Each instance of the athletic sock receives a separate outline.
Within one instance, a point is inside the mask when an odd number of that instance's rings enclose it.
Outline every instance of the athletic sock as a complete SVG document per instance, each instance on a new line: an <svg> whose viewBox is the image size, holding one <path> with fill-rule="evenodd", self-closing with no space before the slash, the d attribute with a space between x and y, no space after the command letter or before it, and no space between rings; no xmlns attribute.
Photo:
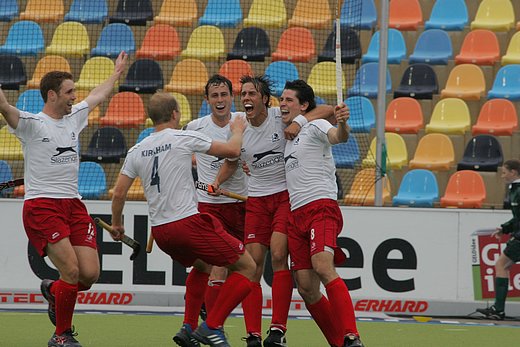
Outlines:
<svg viewBox="0 0 520 347"><path fill-rule="evenodd" d="M236 306L248 295L252 288L253 284L248 278L241 274L234 271L227 279L221 289L215 305L214 306L212 311L208 312L206 323L209 328L218 328L224 325L225 320Z"/></svg>
<svg viewBox="0 0 520 347"><path fill-rule="evenodd" d="M335 346L343 346L343 335L338 331L338 327L334 324L334 320L337 318L333 316L332 308L330 303L326 297L322 295L321 299L317 302L313 304L305 304L308 310L330 345Z"/></svg>
<svg viewBox="0 0 520 347"><path fill-rule="evenodd" d="M56 324L56 334L61 335L67 330L71 329L72 323L72 319L76 302L78 289L77 284L70 284L60 279L54 282L51 288L53 290L55 298Z"/></svg>
<svg viewBox="0 0 520 347"><path fill-rule="evenodd" d="M194 330L198 325L198 317L203 303L209 277L209 274L197 270L194 267L189 274L186 281L185 311L184 319L184 323L189 324Z"/></svg>
<svg viewBox="0 0 520 347"><path fill-rule="evenodd" d="M262 299L263 301L262 289L260 283L252 282L252 288L248 296L243 299L242 303L242 307L243 311L246 330L247 333L255 334L261 336L262 328L261 324L262 322Z"/></svg>
<svg viewBox="0 0 520 347"><path fill-rule="evenodd" d="M325 286L328 298L332 308L334 317L339 321L341 329L343 335L351 333L359 335L356 325L355 314L351 298L347 287L343 280L339 277L330 282Z"/></svg>
<svg viewBox="0 0 520 347"><path fill-rule="evenodd" d="M210 312L214 306L215 303L222 287L222 285L226 282L223 280L210 280L208 283L208 287L206 290L205 298L204 300L207 312Z"/></svg>
<svg viewBox="0 0 520 347"><path fill-rule="evenodd" d="M497 277L495 279L495 290L496 294L495 299L495 303L494 305L497 311L502 312L505 310L505 303L508 292L508 284L509 278Z"/></svg>
<svg viewBox="0 0 520 347"><path fill-rule="evenodd" d="M283 270L274 272L272 286L272 295L273 307L271 327L279 328L286 332L286 328L289 310L292 297L293 287L292 273L288 270Z"/></svg>

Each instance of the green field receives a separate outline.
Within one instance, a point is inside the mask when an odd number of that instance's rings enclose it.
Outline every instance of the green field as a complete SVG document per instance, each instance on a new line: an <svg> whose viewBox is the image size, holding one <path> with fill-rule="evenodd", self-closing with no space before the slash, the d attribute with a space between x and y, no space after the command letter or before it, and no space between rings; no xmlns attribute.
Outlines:
<svg viewBox="0 0 520 347"><path fill-rule="evenodd" d="M359 322L358 326L366 347L398 347L449 346L457 347L483 346L518 347L520 342L520 328L507 326L472 326L449 324L378 322ZM100 314L76 314L74 323L79 334L78 339L84 347L129 347L138 346L171 347L177 346L171 339L182 323L182 318L178 316L162 315ZM1 312L0 317L0 347L44 347L53 332L53 328L47 318L46 313L21 313ZM324 347L328 345L313 320L290 320L288 324L288 342L290 347ZM226 331L231 345L235 347L246 345L240 339L244 334L243 320L239 318L229 318L226 323ZM268 320L264 320L264 327L268 327Z"/></svg>

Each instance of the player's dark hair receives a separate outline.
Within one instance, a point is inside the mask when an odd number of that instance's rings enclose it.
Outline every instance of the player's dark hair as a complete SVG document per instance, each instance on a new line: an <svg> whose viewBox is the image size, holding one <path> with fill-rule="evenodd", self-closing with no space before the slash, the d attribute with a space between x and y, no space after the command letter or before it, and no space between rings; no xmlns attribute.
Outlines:
<svg viewBox="0 0 520 347"><path fill-rule="evenodd" d="M244 85L246 83L252 83L256 90L260 93L262 97L267 96L268 97L265 105L268 109L270 105L271 93L270 87L271 83L266 75L260 76L253 76L245 75L240 78L241 85Z"/></svg>
<svg viewBox="0 0 520 347"><path fill-rule="evenodd" d="M509 170L513 170L517 172L518 175L520 175L520 160L516 159L511 159L506 161L505 161L503 165L505 167Z"/></svg>
<svg viewBox="0 0 520 347"><path fill-rule="evenodd" d="M296 92L296 96L301 104L308 102L308 107L306 113L316 108L315 95L313 90L311 86L304 81L297 79L299 80L287 81L284 88L285 89L292 90Z"/></svg>
<svg viewBox="0 0 520 347"><path fill-rule="evenodd" d="M44 102L47 102L48 92L51 90L58 94L60 90L62 84L64 80L73 80L73 77L71 73L63 71L50 71L43 76L40 82L40 92Z"/></svg>
<svg viewBox="0 0 520 347"><path fill-rule="evenodd" d="M171 120L173 112L175 111L179 112L179 105L177 101L174 96L168 93L162 92L156 92L150 99L148 107L148 114L154 125L158 125L160 124L169 122Z"/></svg>
<svg viewBox="0 0 520 347"><path fill-rule="evenodd" d="M214 74L207 82L205 86L205 95L207 98L209 90L209 87L214 86L218 86L222 84L226 85L228 88L231 95L233 94L232 90L232 82L227 78L223 76L218 74Z"/></svg>

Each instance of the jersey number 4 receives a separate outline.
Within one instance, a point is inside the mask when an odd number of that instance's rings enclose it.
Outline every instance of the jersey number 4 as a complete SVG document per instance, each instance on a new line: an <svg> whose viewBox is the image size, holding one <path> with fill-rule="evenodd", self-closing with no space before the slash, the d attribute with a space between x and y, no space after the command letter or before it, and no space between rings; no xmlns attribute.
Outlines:
<svg viewBox="0 0 520 347"><path fill-rule="evenodd" d="M160 193L160 179L158 170L159 160L158 156L155 156L152 170L151 181L150 185L152 186L156 185L159 193Z"/></svg>

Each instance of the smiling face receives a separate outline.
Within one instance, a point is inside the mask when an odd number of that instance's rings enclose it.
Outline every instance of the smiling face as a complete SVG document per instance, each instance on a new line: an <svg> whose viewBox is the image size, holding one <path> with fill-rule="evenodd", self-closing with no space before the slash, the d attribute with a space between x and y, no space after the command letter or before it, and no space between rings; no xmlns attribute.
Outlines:
<svg viewBox="0 0 520 347"><path fill-rule="evenodd" d="M64 116L72 112L72 106L76 99L74 81L67 79L62 82L58 93L51 91L50 93L55 94L51 97L53 104L54 111L57 115Z"/></svg>
<svg viewBox="0 0 520 347"><path fill-rule="evenodd" d="M219 119L229 118L231 110L232 102L232 95L227 85L223 83L216 85L210 85L208 88L208 93L206 99L211 109L212 114Z"/></svg>
<svg viewBox="0 0 520 347"><path fill-rule="evenodd" d="M308 102L301 103L297 96L297 91L289 89L284 89L284 90L280 98L280 108L282 115L282 121L286 124L290 124L296 116L305 114L307 110L308 106Z"/></svg>
<svg viewBox="0 0 520 347"><path fill-rule="evenodd" d="M266 104L269 98L268 96L264 96L255 88L254 84L249 82L242 85L241 96L241 101L244 107L247 119L254 125L259 125L264 121L267 116L267 111Z"/></svg>

